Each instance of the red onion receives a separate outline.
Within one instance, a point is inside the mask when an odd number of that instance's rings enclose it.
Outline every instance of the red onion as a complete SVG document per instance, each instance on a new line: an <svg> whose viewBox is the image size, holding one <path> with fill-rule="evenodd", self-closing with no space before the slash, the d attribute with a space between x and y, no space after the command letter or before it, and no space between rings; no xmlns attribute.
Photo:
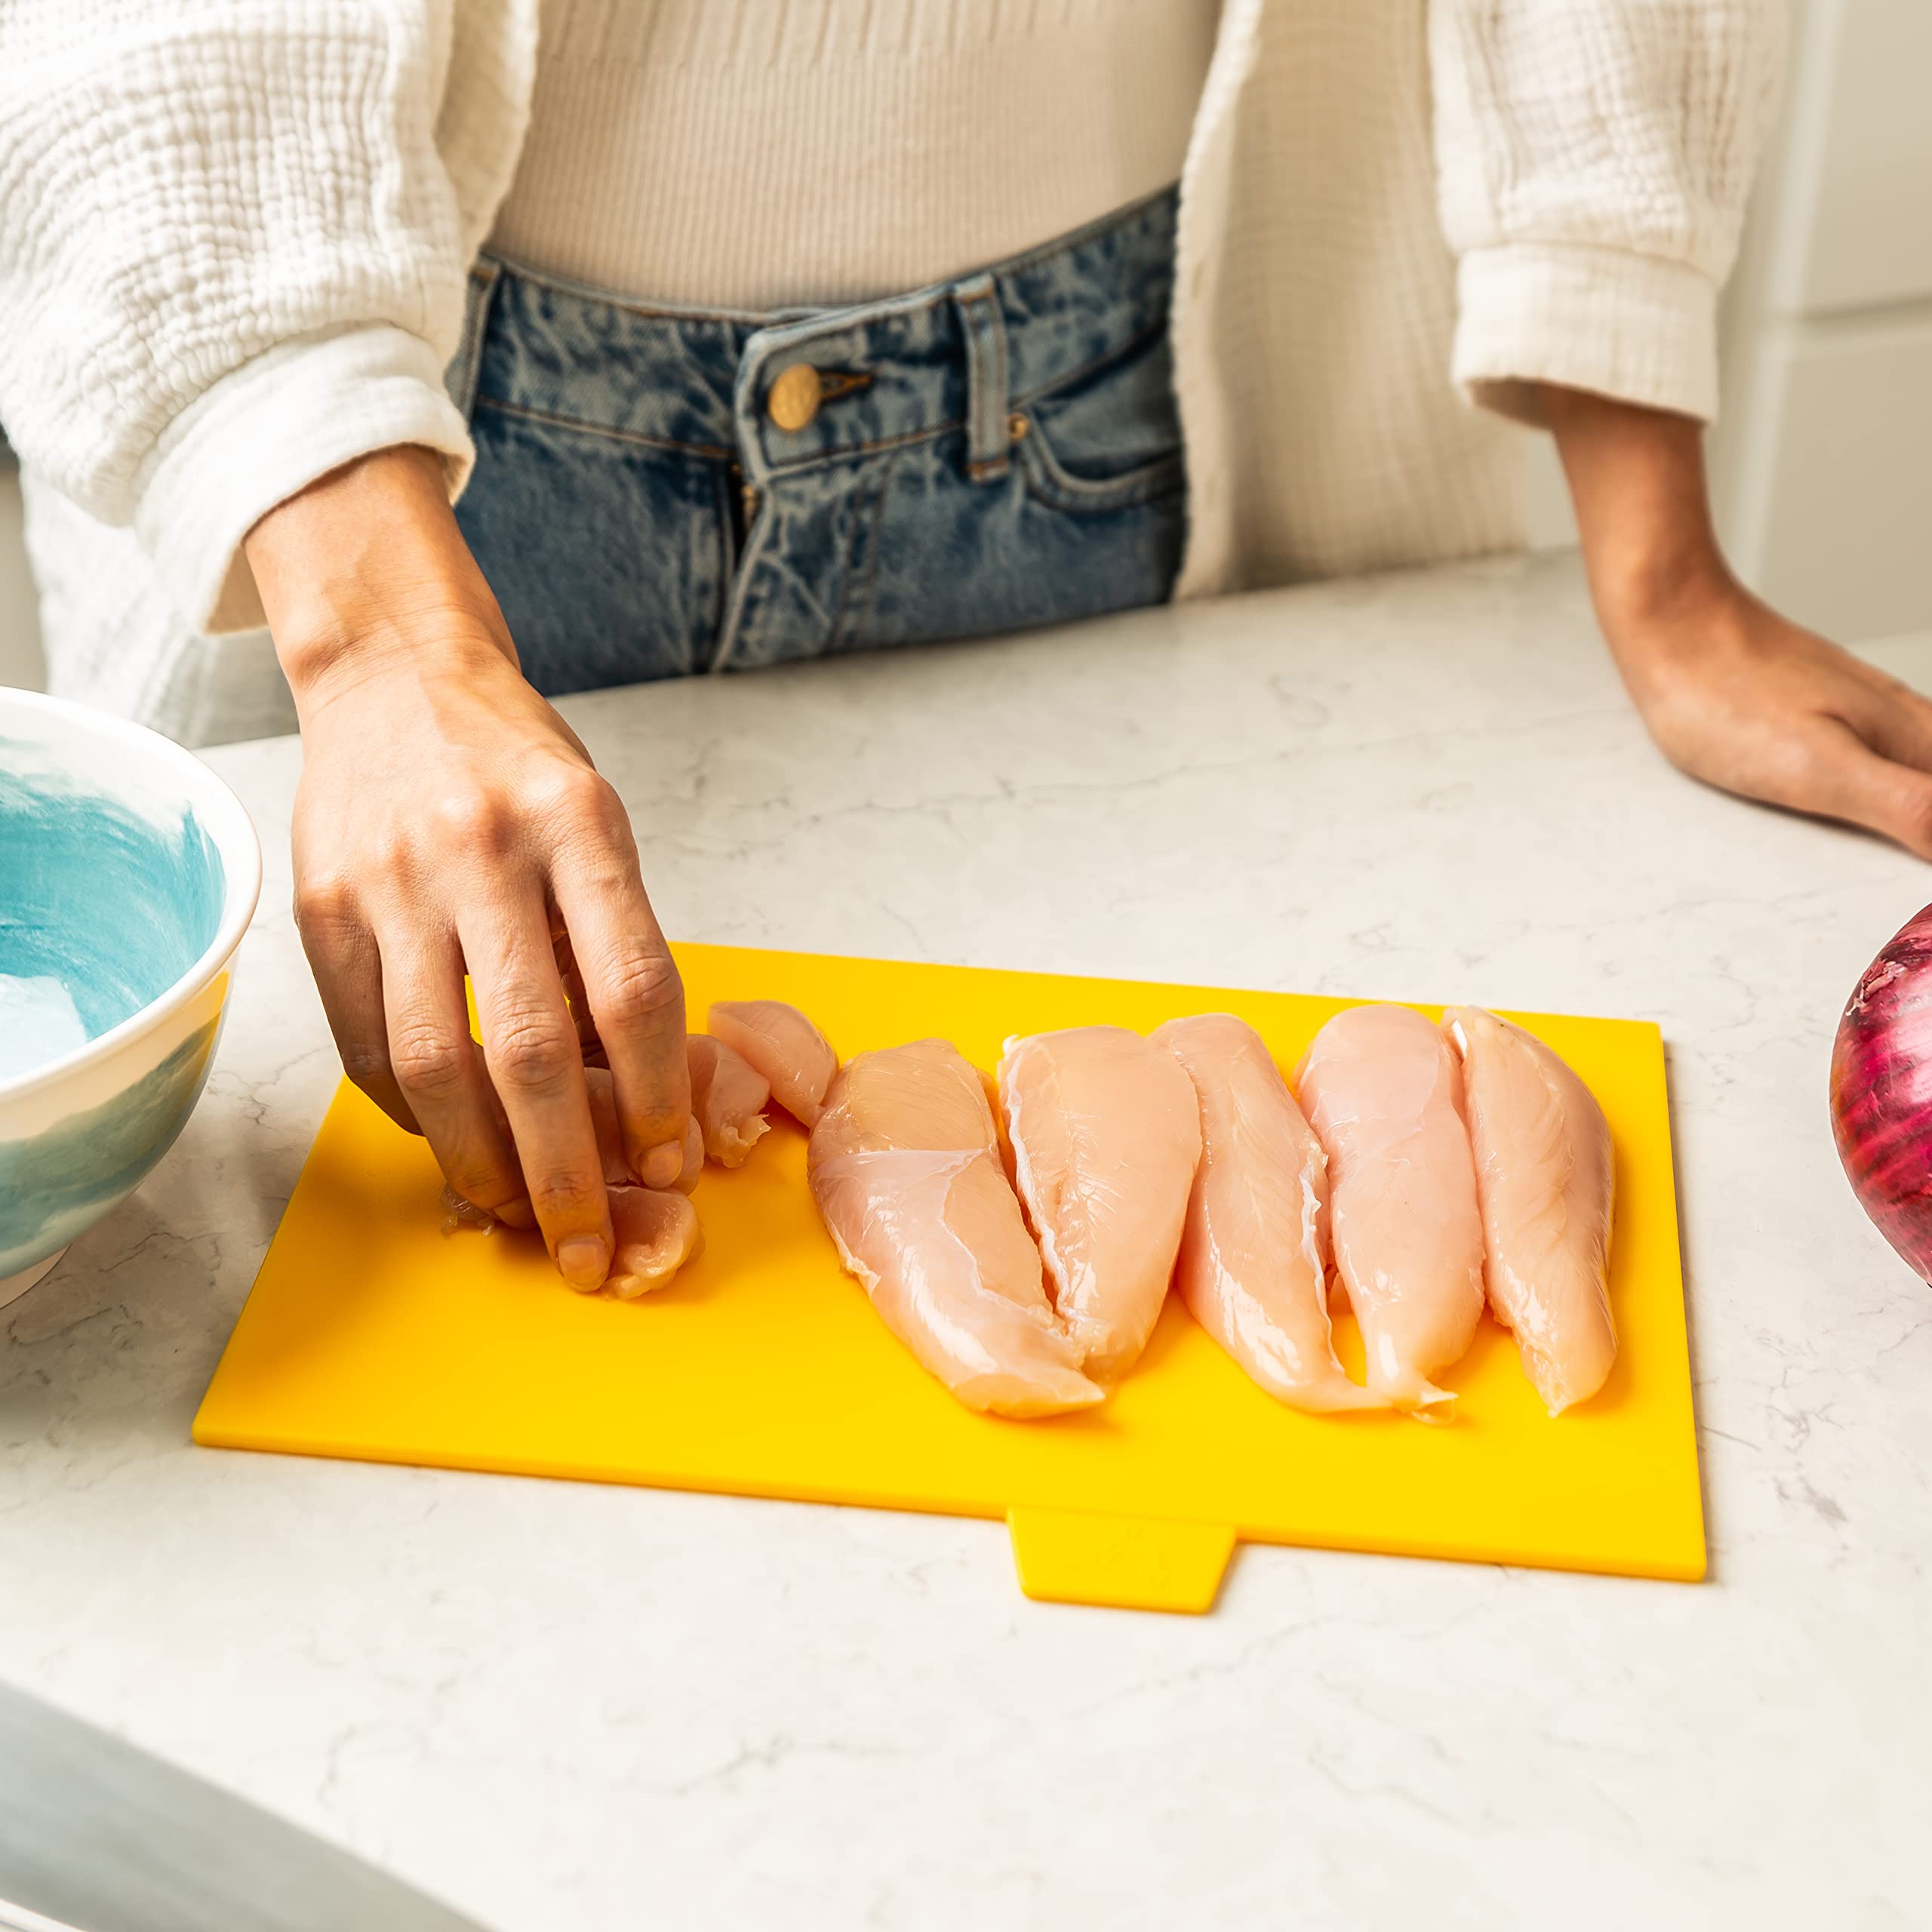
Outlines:
<svg viewBox="0 0 1932 1932"><path fill-rule="evenodd" d="M1835 1139L1844 1166L1860 1203L1900 1255L1922 1277L1932 1281L1932 906L1917 914L1885 946L1860 978L1838 1027L1832 1062L1829 1096Z"/></svg>

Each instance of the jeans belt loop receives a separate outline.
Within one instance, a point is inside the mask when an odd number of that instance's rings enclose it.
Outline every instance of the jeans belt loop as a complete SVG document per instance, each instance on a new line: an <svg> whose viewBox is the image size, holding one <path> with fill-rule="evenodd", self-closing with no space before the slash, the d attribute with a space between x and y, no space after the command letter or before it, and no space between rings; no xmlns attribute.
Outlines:
<svg viewBox="0 0 1932 1932"><path fill-rule="evenodd" d="M992 275L983 272L958 283L952 291L966 349L968 389L966 472L977 483L994 482L1006 476L1011 467L1007 339L1001 307Z"/></svg>

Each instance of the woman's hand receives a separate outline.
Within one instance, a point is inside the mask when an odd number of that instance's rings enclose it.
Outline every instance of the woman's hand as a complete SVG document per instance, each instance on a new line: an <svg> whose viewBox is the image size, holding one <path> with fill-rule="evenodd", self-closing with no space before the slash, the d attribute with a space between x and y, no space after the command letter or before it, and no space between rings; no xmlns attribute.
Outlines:
<svg viewBox="0 0 1932 1932"><path fill-rule="evenodd" d="M668 1186L680 1168L689 1094L681 985L645 894L626 813L568 725L522 678L500 612L457 530L435 456L407 448L381 452L336 472L269 514L250 534L246 547L300 715L305 755L293 831L297 920L349 1076L404 1127L424 1134L457 1192L514 1223L540 1225L560 1271L574 1287L595 1288L608 1271L614 1238L577 1039L556 957L566 937L612 1072L628 1159L642 1181ZM484 1040L480 1058L471 1038L462 983L469 971Z"/></svg>
<svg viewBox="0 0 1932 1932"><path fill-rule="evenodd" d="M1710 523L1698 425L1688 420L1548 386L1541 392L1571 486L1595 608L1625 681L1660 749L1686 773L1736 793L1875 829L1923 857L1932 858L1932 704L1866 663L1779 616L1737 583L1723 561Z"/></svg>

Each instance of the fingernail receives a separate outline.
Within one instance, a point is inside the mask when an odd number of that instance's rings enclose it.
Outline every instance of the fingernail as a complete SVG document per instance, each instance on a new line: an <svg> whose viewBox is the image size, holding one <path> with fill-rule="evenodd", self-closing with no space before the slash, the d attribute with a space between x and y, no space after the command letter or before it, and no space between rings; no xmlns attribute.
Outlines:
<svg viewBox="0 0 1932 1932"><path fill-rule="evenodd" d="M497 1219L506 1224L520 1229L529 1229L536 1225L534 1211L527 1198L519 1198L499 1208L495 1211Z"/></svg>
<svg viewBox="0 0 1932 1932"><path fill-rule="evenodd" d="M663 1190L674 1186L683 1168L684 1149L681 1142L665 1143L651 1149L646 1155L641 1171L641 1178L645 1186Z"/></svg>
<svg viewBox="0 0 1932 1932"><path fill-rule="evenodd" d="M562 1277L573 1287L587 1293L601 1286L608 1270L610 1256L606 1244L595 1236L571 1237L560 1244L557 1251L557 1264Z"/></svg>

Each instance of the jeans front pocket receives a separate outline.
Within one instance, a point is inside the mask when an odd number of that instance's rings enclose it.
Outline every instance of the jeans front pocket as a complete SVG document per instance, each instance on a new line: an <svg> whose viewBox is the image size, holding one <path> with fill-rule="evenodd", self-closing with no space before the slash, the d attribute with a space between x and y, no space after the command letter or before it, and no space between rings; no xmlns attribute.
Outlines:
<svg viewBox="0 0 1932 1932"><path fill-rule="evenodd" d="M968 479L964 437L957 434L896 455L888 487L881 490L863 545L863 592L851 598L840 648L859 648L967 638L1062 623L1166 601L1179 568L1186 528L1186 494L1180 458L1171 453L1106 478L1073 473L1036 448L1029 427L1004 478L983 481Z"/></svg>
<svg viewBox="0 0 1932 1932"><path fill-rule="evenodd" d="M1186 475L1165 327L1053 386L1013 398L1012 463L1003 477L974 476L961 431L868 460L884 467L870 493L862 544L854 553L863 591L848 598L836 648L860 648L971 637L1069 621L1166 601L1179 570L1186 535Z"/></svg>
<svg viewBox="0 0 1932 1932"><path fill-rule="evenodd" d="M1186 484L1179 415L1173 394L1171 350L1164 325L1105 362L1033 397L1020 399L1015 414L1016 454L1031 493L1044 505L1069 513L1102 513L1134 508L1182 491Z"/></svg>
<svg viewBox="0 0 1932 1932"><path fill-rule="evenodd" d="M1029 422L1020 435L1020 458L1031 494L1052 509L1070 513L1100 514L1131 509L1180 493L1185 484L1184 461L1179 450L1154 458L1118 475L1094 476L1071 470L1054 452L1044 435Z"/></svg>

